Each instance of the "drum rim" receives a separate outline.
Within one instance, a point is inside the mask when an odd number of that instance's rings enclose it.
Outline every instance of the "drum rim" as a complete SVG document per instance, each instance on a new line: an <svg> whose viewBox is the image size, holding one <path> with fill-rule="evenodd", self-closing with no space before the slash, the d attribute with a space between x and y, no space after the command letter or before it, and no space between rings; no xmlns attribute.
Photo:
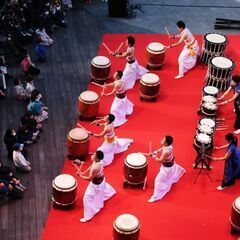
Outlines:
<svg viewBox="0 0 240 240"><path fill-rule="evenodd" d="M98 93L94 92L96 91L86 90L88 91L84 91L80 93L79 98L85 102L85 101L88 102L95 102L99 101L99 97ZM86 94L88 92L95 95L97 98L91 101L89 99L89 101L82 98L81 96L82 94Z"/></svg>
<svg viewBox="0 0 240 240"><path fill-rule="evenodd" d="M165 53L166 49L165 49L164 45L158 42L157 42L152 42L148 44L146 48L147 52L154 54L160 54ZM150 49L150 45L152 44L156 44L157 43L159 46L160 44L163 48L160 50L156 50Z"/></svg>
<svg viewBox="0 0 240 240"><path fill-rule="evenodd" d="M208 134L212 134L213 132L213 128L208 125L204 124L199 124L198 126L198 130L202 133L203 133L200 128L202 126L207 126L209 128L210 132L208 133L204 133L208 135Z"/></svg>
<svg viewBox="0 0 240 240"><path fill-rule="evenodd" d="M232 59L222 56L212 56L214 57L210 58L209 62L210 66L215 68L227 70L229 69L230 70L235 68L235 63ZM229 60L228 62L230 61L232 65L228 67L218 66L213 63L214 59L217 59L215 58L220 58Z"/></svg>
<svg viewBox="0 0 240 240"><path fill-rule="evenodd" d="M123 214L122 214L117 217L114 221L113 223L114 227L115 230L119 230L119 232L122 232L124 234L130 234L138 231L140 227L140 222L137 217L134 216L134 215L127 213ZM132 216L130 217L133 218L135 221L136 219L137 226L133 228L128 229L124 228L123 228L117 224L117 220L121 217L125 216L124 215Z"/></svg>
<svg viewBox="0 0 240 240"><path fill-rule="evenodd" d="M195 139L204 144L210 144L212 140L211 139L209 135L203 133L199 133L199 134L196 134ZM206 135L209 139L209 141L207 142L201 142L199 138L197 137L202 134L202 135Z"/></svg>
<svg viewBox="0 0 240 240"><path fill-rule="evenodd" d="M212 95L210 94L214 95L217 95L219 93L219 89L217 87L213 86L206 86L203 88L203 92L207 95ZM207 87L209 89L214 89L218 91L216 93L212 93L206 92Z"/></svg>
<svg viewBox="0 0 240 240"><path fill-rule="evenodd" d="M240 196L238 197L234 200L233 205L236 209L234 210L237 210L238 213L240 213L240 200ZM236 205L236 201L237 202L239 203L239 206ZM238 207L239 207L239 208L238 209Z"/></svg>
<svg viewBox="0 0 240 240"><path fill-rule="evenodd" d="M61 174L59 175L54 178L52 187L56 186L54 187L57 187L54 189L59 189L63 191L63 192L68 191L70 190L68 189L75 189L77 185L77 181L72 175L68 174ZM67 178L71 180L72 181L72 185L68 187L63 188L62 189L60 185L59 187L56 183L57 178Z"/></svg>
<svg viewBox="0 0 240 240"><path fill-rule="evenodd" d="M85 141L88 139L89 139L89 134L82 128L74 128L70 130L68 134L68 138L76 142L80 142ZM74 138L70 135L71 131L73 131L74 129L74 131L78 130L81 129L85 134L86 132L86 138L78 139Z"/></svg>
<svg viewBox="0 0 240 240"><path fill-rule="evenodd" d="M105 56L99 55L101 56L95 56L91 61L92 64L93 62L93 65L100 66L106 66L110 64L111 64L111 62L109 58ZM94 59L96 59L97 58L102 58L107 60L107 62L105 64L99 65L95 62L94 63Z"/></svg>
<svg viewBox="0 0 240 240"><path fill-rule="evenodd" d="M201 123L201 121L206 119L208 122L210 120L211 121L215 124L214 125L213 127L209 126L212 128L214 128L216 125L216 123L213 119L209 118L203 118L199 120L199 123L202 125L206 125L208 124Z"/></svg>
<svg viewBox="0 0 240 240"><path fill-rule="evenodd" d="M211 102L216 103L217 102L217 98L213 97L215 96L209 95L205 95L203 96L202 97L202 101L207 102ZM214 101L209 100L211 101L208 100L204 100L204 98L208 98L213 100Z"/></svg>
<svg viewBox="0 0 240 240"><path fill-rule="evenodd" d="M160 79L158 75L154 73L146 73L141 77L140 81L143 85L150 86L155 86L160 84ZM146 77L147 76L154 76L157 80L157 81L152 83L148 83L144 81L144 77Z"/></svg>
<svg viewBox="0 0 240 240"><path fill-rule="evenodd" d="M214 109L210 109L206 107L206 104L209 104L212 102L204 102L202 105L202 107L208 110L212 111L216 111L218 107L217 108L217 104L210 104L214 106L216 107Z"/></svg>
<svg viewBox="0 0 240 240"><path fill-rule="evenodd" d="M226 35L219 33L208 33L204 35L204 39L209 42L212 43L219 45L226 45L228 43L228 39ZM226 40L222 42L213 42L208 39L207 40L207 36L209 36L210 35L218 35L224 38Z"/></svg>
<svg viewBox="0 0 240 240"><path fill-rule="evenodd" d="M142 167L147 165L148 163L147 159L143 154L139 153L130 153L130 154L126 156L125 161L124 161L126 164L127 165L130 167L135 168L142 168ZM133 165L127 161L127 159L129 156L133 155L132 156L136 155L136 157L139 156L139 157L142 156L140 157L146 161L141 165L136 165L138 166L134 165Z"/></svg>

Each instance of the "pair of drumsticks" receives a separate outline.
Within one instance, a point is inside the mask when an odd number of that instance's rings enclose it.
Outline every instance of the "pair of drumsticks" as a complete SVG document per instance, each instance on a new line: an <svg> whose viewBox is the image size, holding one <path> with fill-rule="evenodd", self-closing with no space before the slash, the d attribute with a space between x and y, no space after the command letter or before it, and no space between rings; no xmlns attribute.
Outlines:
<svg viewBox="0 0 240 240"><path fill-rule="evenodd" d="M123 42L121 42L121 44L119 46L114 52L110 50L110 48L103 42L102 44L106 49L109 53L110 54L114 54L118 53L121 48L123 44Z"/></svg>

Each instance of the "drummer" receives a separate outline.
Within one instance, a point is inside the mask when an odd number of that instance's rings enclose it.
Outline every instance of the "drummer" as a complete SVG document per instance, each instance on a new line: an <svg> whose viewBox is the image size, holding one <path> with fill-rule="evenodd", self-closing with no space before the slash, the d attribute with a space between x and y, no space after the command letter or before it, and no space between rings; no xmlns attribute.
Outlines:
<svg viewBox="0 0 240 240"><path fill-rule="evenodd" d="M232 78L230 85L230 86L227 90L218 100L222 100L224 98L232 91L234 91L234 95L230 98L229 99L224 101L218 104L220 105L224 105L230 102L234 101L234 107L236 115L235 123L234 124L234 128L237 130L233 132L236 134L240 134L240 76L238 75L234 75Z"/></svg>
<svg viewBox="0 0 240 240"><path fill-rule="evenodd" d="M123 53L119 52L111 52L111 56L112 55L119 58L125 58L127 62L125 68L123 72L122 80L124 81L125 89L126 90L133 88L134 85L136 80L140 78L143 75L149 71L145 68L139 65L136 59L135 58L135 51L134 46L135 42L135 38L131 36L128 36L126 40L126 42L127 50L124 52Z"/></svg>
<svg viewBox="0 0 240 240"><path fill-rule="evenodd" d="M100 150L104 153L104 157L103 160L104 166L111 164L114 158L114 154L120 153L127 150L131 143L133 143L133 139L125 138L117 138L114 131L114 127L113 123L115 119L115 117L112 113L107 115L101 119L93 121L92 124L96 124L98 126L103 126L103 128L102 132L98 133L90 133L90 136L91 135L98 138L104 138L103 144L97 149Z"/></svg>
<svg viewBox="0 0 240 240"><path fill-rule="evenodd" d="M80 168L78 172L78 175L84 179L90 181L83 198L84 216L84 217L80 219L80 222L86 222L92 219L96 213L98 213L100 210L104 205L104 201L110 199L113 195L117 194L116 193L115 189L106 182L105 179L103 172L103 164L102 160L104 156L103 152L98 150L91 157L93 162L91 166L86 170L83 173L81 170L83 165L82 161L81 164Z"/></svg>
<svg viewBox="0 0 240 240"><path fill-rule="evenodd" d="M169 35L169 38L178 38L180 39L176 42L168 46L168 48L170 48L175 47L179 45L184 41L185 45L179 56L178 60L179 68L179 72L177 76L175 76L175 79L179 79L183 77L184 77L184 73L185 73L191 69L196 65L197 57L199 49L198 43L188 28L185 28L185 23L182 21L178 21L176 24L179 32L181 33L177 35Z"/></svg>
<svg viewBox="0 0 240 240"><path fill-rule="evenodd" d="M123 72L118 70L119 71L116 71L114 75L114 80L116 80L112 83L106 84L105 87L109 86L113 87L112 91L108 93L102 92L102 95L105 96L115 95L110 111L110 113L114 115L115 119L113 123L114 127L117 127L123 124L127 121L126 116L131 114L133 112L133 108L134 104L127 98L125 89L124 84L122 79Z"/></svg>
<svg viewBox="0 0 240 240"><path fill-rule="evenodd" d="M171 188L172 184L178 182L178 181L186 171L186 170L176 163L175 162L175 158L173 154L173 137L168 135L167 135L162 139L161 143L163 146L157 150L149 154L153 157L153 158L159 162L162 162L162 164L159 172L155 179L154 189L154 193L148 201L149 202L154 202L163 198L167 192L169 192ZM160 153L161 151L161 155L162 156L158 157L158 153Z"/></svg>

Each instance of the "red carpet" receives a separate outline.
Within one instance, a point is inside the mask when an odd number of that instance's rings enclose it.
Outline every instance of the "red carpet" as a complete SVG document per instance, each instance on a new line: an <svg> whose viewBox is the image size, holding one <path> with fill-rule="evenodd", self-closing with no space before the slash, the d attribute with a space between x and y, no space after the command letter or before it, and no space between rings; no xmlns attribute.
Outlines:
<svg viewBox="0 0 240 240"><path fill-rule="evenodd" d="M232 201L240 194L240 180L235 185L223 191L217 191L216 187L220 185L223 173L223 161L212 162L214 169L210 172L213 182L212 184L204 172L200 175L196 184L193 183L198 171L192 168L192 164L196 157L196 153L192 146L197 124L199 117L196 113L201 99L201 90L204 84L204 79L207 68L200 63L182 79L176 80L174 78L178 71L177 58L183 46L167 50L165 63L161 71L151 71L157 73L161 80L160 95L157 102L153 103L139 101L138 84L128 93L128 97L135 105L134 111L128 122L116 130L117 136L133 138L134 142L126 152L116 155L114 162L105 169L106 180L116 189L117 194L105 204L104 208L92 221L83 224L78 221L83 215L82 198L88 182L78 178L78 199L76 208L69 211L51 209L42 240L59 239L112 240L112 222L119 215L123 213L131 213L138 217L141 223L141 240L149 240L162 239L166 240L175 239L181 240L192 239L198 240L207 239L216 239L220 240L237 239L237 236L230 235L230 228L229 219ZM176 161L188 171L163 199L154 203L147 202L153 191L154 179L159 169L160 165L149 157L149 164L147 186L145 190L123 189L123 164L125 156L131 153L140 151L147 152L149 140L153 141L153 149L158 148L162 137L167 134L174 136L174 144ZM140 64L145 66L145 49L148 44L155 41L168 45L172 42L165 35L135 34L136 40L136 56ZM221 131L215 132L215 145L221 145L225 143L224 136L227 132L231 132L234 119L233 106L230 102L227 106L222 106L218 113L218 117L226 117L226 122L229 126L228 131ZM238 67L240 56L240 50L239 46L240 36L229 36L230 42L227 48L226 55L234 60ZM126 34L105 34L103 40L111 49L116 49L121 41L125 41ZM118 69L123 69L126 61L109 56L106 50L101 45L98 54L108 56L112 62L112 73ZM102 97L100 105L100 115L108 114L113 97ZM75 175L75 170L68 160L63 167L63 172ZM91 138L91 151L95 151L102 141ZM80 123L90 130L100 132L101 128L92 126L87 122ZM225 150L219 150L214 155L219 156L225 155ZM88 88L100 93L100 89L92 85ZM198 36L201 47L202 37ZM234 73L240 73L235 69Z"/></svg>

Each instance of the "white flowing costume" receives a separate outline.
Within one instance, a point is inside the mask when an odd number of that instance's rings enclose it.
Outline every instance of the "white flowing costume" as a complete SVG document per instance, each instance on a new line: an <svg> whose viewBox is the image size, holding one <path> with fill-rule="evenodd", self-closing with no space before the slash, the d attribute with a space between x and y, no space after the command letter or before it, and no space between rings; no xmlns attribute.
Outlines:
<svg viewBox="0 0 240 240"><path fill-rule="evenodd" d="M126 57L127 62L125 68L123 72L123 75L121 79L124 81L124 86L126 91L127 90L133 88L134 85L136 80L140 78L143 75L149 71L145 68L139 65L137 61L134 56L134 47L130 47L126 50L132 55ZM128 63L132 61L135 61L132 63Z"/></svg>
<svg viewBox="0 0 240 240"><path fill-rule="evenodd" d="M107 127L110 129L110 133L109 133L105 135L103 144L97 149L100 150L104 153L104 157L103 160L104 166L111 164L114 158L114 154L120 153L126 151L131 143L133 143L133 139L125 138L118 138L116 137L114 132L114 128L113 124L109 124Z"/></svg>
<svg viewBox="0 0 240 240"><path fill-rule="evenodd" d="M123 124L127 121L126 116L132 114L134 104L129 100L128 99L126 95L124 98L119 98L118 95L123 94L125 94L125 88L122 80L117 80L122 82L122 86L118 91L117 89L116 95L113 101L110 111L110 113L114 115L115 117L115 119L113 123L114 127L117 127Z"/></svg>
<svg viewBox="0 0 240 240"><path fill-rule="evenodd" d="M199 50L199 47L197 42L190 31L188 31L190 30L186 28L182 31L181 36L182 37L183 35L188 37L184 40L185 44L185 45L179 56L178 60L179 68L179 75L184 75L184 73L193 68L196 64L198 54ZM191 52L194 52L194 55L191 55Z"/></svg>
<svg viewBox="0 0 240 240"><path fill-rule="evenodd" d="M179 165L175 163L170 167L164 167L162 163L160 170L158 174L155 179L154 190L154 192L151 198L154 201L160 200L164 197L166 193L170 191L172 184L178 182L181 177L185 174L186 170ZM171 144L170 146L164 147L163 152L167 153L167 157L166 162L173 160L173 148Z"/></svg>
<svg viewBox="0 0 240 240"><path fill-rule="evenodd" d="M98 186L91 181L88 186L85 192L83 199L84 213L84 217L87 221L93 218L95 214L99 212L104 205L104 201L105 201L112 197L112 196L116 194L116 193L115 189L111 186L103 179L102 184L101 182ZM99 164L101 165L101 169L96 177L100 177L103 176L103 162L101 161L97 163L94 164Z"/></svg>

